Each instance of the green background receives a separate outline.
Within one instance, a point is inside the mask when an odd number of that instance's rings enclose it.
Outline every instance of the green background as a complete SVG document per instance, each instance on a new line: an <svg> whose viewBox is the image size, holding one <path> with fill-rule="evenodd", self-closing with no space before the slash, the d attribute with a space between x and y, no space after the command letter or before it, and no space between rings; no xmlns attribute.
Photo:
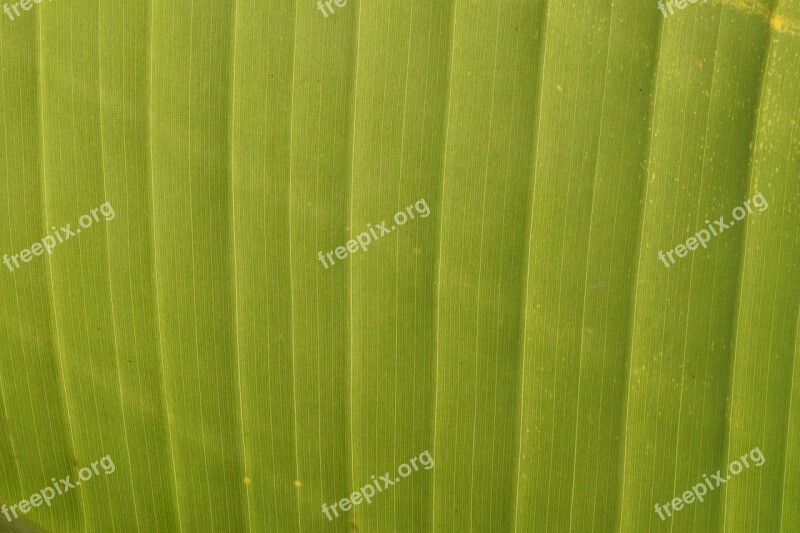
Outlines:
<svg viewBox="0 0 800 533"><path fill-rule="evenodd" d="M158 531L565 532L601 531L796 532L800 527L800 75L800 3L796 0L699 2L664 19L653 0L352 0L325 18L312 0L54 0L35 5L14 21L0 15L0 252L13 254L109 200L118 215L12 272L0 267L0 503L14 503L108 454L118 466L9 527L60 532ZM424 197L432 215L412 222L325 271L316 257ZM426 450L436 462L331 523L320 509ZM653 510L756 446L767 459L662 523ZM770 204L668 269L656 258L760 191Z"/></svg>

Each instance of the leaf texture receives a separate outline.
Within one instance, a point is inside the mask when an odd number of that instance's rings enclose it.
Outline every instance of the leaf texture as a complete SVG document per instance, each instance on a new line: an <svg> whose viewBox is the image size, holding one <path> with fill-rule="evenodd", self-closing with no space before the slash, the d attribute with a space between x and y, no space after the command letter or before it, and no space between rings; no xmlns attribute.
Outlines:
<svg viewBox="0 0 800 533"><path fill-rule="evenodd" d="M108 454L117 467L10 522L0 517L2 531L228 531L793 532L799 528L800 298L800 4L793 0L695 2L664 17L655 3L545 0L348 0L345 4L268 0L137 2L55 0L0 19L0 252L10 257L70 223L82 232L16 268L0 265L0 504L11 506ZM756 447L766 459L662 521L656 510ZM668 267L658 258L759 193L769 202ZM323 510L386 474L397 483L330 521ZM427 450L436 464L402 479L394 472ZM115 215L81 228L79 220L107 201ZM362 234L373 242L353 252L346 243Z"/></svg>

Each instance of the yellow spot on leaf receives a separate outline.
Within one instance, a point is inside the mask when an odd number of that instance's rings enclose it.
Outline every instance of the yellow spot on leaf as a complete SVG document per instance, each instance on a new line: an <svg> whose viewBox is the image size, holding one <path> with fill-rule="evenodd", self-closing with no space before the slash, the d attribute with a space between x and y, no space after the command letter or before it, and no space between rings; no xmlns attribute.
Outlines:
<svg viewBox="0 0 800 533"><path fill-rule="evenodd" d="M748 15L758 16L768 23L774 31L795 36L800 35L800 22L786 18L776 14L767 6L759 2L751 0L711 0L712 4L727 6Z"/></svg>
<svg viewBox="0 0 800 533"><path fill-rule="evenodd" d="M301 482L299 480L295 480L294 482L294 486L298 488L301 487Z"/></svg>
<svg viewBox="0 0 800 533"><path fill-rule="evenodd" d="M243 480L243 481L245 485L249 485L251 482L251 478L247 477L246 476Z"/></svg>
<svg viewBox="0 0 800 533"><path fill-rule="evenodd" d="M770 13L769 22L772 27L773 28L778 31L782 30L784 26L784 22L782 17L774 13Z"/></svg>

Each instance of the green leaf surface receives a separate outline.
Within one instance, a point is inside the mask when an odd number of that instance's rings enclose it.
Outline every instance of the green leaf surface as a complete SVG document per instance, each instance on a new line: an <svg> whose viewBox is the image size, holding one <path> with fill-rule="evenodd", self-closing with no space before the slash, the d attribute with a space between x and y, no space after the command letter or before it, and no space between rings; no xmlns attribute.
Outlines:
<svg viewBox="0 0 800 533"><path fill-rule="evenodd" d="M108 455L116 466L10 522L0 513L0 531L118 532L386 532L796 532L800 526L800 7L797 0L672 1L664 18L656 2L623 3L606 0L345 0L344 5L284 0L52 1L0 14L0 251L11 262L0 267L0 505L12 506ZM679 510L672 501L757 447L766 458ZM684 256L675 247L760 194L767 202ZM386 474L397 482L345 512L341 500ZM38 255L32 245L69 224L82 232ZM398 467L428 451L436 464L397 478ZM372 232L371 243L341 259L349 241ZM83 228L79 221L107 202L114 209ZM668 268L658 253L676 254ZM341 506L331 521L322 509ZM672 505L663 521L656 506Z"/></svg>

